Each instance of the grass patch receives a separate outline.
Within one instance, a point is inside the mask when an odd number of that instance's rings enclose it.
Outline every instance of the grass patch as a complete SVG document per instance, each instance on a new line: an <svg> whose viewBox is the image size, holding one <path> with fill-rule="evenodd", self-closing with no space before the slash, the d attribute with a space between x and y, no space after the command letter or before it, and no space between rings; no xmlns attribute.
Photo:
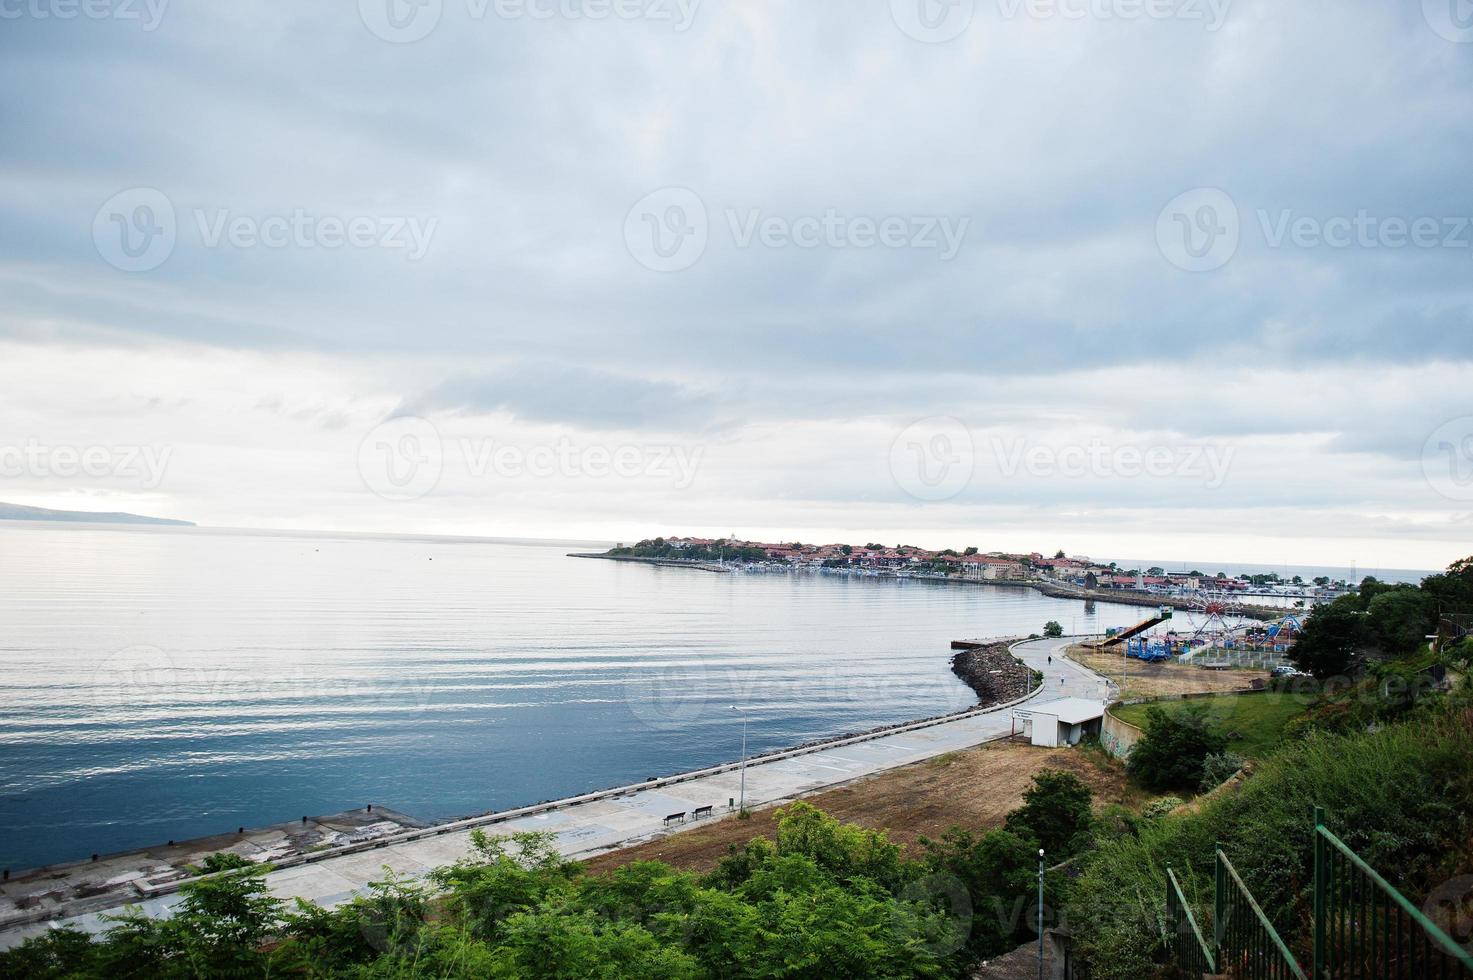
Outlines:
<svg viewBox="0 0 1473 980"><path fill-rule="evenodd" d="M1313 699L1312 695L1271 692L1246 695L1227 695L1158 704L1169 713L1178 712L1188 705L1205 707L1210 727L1230 735L1228 749L1250 758L1263 758L1282 742L1284 730L1289 721L1302 714ZM1121 706L1112 712L1123 721L1144 728L1149 704Z"/></svg>

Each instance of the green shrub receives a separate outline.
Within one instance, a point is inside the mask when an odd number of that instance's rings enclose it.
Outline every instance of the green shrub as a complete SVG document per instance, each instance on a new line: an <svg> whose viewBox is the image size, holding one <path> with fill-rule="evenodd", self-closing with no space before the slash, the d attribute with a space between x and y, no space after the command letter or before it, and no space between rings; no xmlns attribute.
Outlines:
<svg viewBox="0 0 1473 980"><path fill-rule="evenodd" d="M1151 790L1195 790L1202 782L1205 760L1210 756L1220 754L1226 750L1227 739L1224 735L1211 731L1205 722L1205 711L1199 706L1192 706L1170 713L1153 705L1148 711L1144 736L1131 751L1127 764L1127 773L1140 785Z"/></svg>
<svg viewBox="0 0 1473 980"><path fill-rule="evenodd" d="M1245 765L1245 759L1235 752L1225 751L1206 757L1203 762L1203 774L1199 787L1200 792L1208 792L1216 788L1234 776Z"/></svg>

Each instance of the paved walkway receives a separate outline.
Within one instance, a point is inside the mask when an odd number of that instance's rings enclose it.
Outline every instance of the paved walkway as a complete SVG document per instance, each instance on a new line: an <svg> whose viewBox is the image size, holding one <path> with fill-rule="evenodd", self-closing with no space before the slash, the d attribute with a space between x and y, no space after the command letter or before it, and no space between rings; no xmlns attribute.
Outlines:
<svg viewBox="0 0 1473 980"><path fill-rule="evenodd" d="M789 800L859 778L1007 736L1012 730L1011 709L1006 707L920 728L824 748L794 757L754 761L746 767L746 798L749 808ZM732 769L650 789L633 789L621 795L500 822L485 828L492 835L536 830L554 832L560 852L576 859L666 834L663 817L710 805L718 815L727 812L727 801L739 796L740 773ZM418 875L471 854L468 828L275 870L266 878L272 894L285 899L304 898L330 908L367 892L366 883L381 878L385 866L400 874ZM1070 640L1049 639L1023 642L1013 652L1031 668L1044 672L1044 687L1027 701L1030 708L1060 697L1108 698L1113 690L1103 678L1061 655ZM0 948L7 948L47 928L45 922L0 933ZM177 892L138 903L150 914L165 915L181 900ZM93 933L104 928L99 911L59 921Z"/></svg>

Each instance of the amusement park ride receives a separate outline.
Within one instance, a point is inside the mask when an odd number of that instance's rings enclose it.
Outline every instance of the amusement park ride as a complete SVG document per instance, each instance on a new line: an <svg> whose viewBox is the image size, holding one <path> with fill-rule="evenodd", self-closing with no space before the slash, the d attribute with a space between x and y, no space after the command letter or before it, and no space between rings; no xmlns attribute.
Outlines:
<svg viewBox="0 0 1473 980"><path fill-rule="evenodd" d="M1145 631L1171 618L1171 610L1164 608L1161 615L1120 633L1110 639L1126 642L1126 656L1148 662L1160 662L1175 657L1184 663L1227 663L1248 660L1268 662L1287 652L1302 630L1300 619L1289 614L1275 622L1267 623L1245 618L1241 604L1231 598L1203 592L1190 597L1183 631L1172 628L1163 633L1149 634Z"/></svg>

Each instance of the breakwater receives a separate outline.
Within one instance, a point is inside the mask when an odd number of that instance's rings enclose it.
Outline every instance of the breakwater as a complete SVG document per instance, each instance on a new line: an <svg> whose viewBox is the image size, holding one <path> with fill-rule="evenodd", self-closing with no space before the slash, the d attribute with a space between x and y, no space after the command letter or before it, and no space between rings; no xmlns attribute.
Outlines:
<svg viewBox="0 0 1473 980"><path fill-rule="evenodd" d="M1034 688L1033 671L1011 654L1011 646L1018 640L1010 639L980 643L956 642L952 646L962 648L950 659L953 672L977 694L979 705L984 707L1016 700L1025 696Z"/></svg>

